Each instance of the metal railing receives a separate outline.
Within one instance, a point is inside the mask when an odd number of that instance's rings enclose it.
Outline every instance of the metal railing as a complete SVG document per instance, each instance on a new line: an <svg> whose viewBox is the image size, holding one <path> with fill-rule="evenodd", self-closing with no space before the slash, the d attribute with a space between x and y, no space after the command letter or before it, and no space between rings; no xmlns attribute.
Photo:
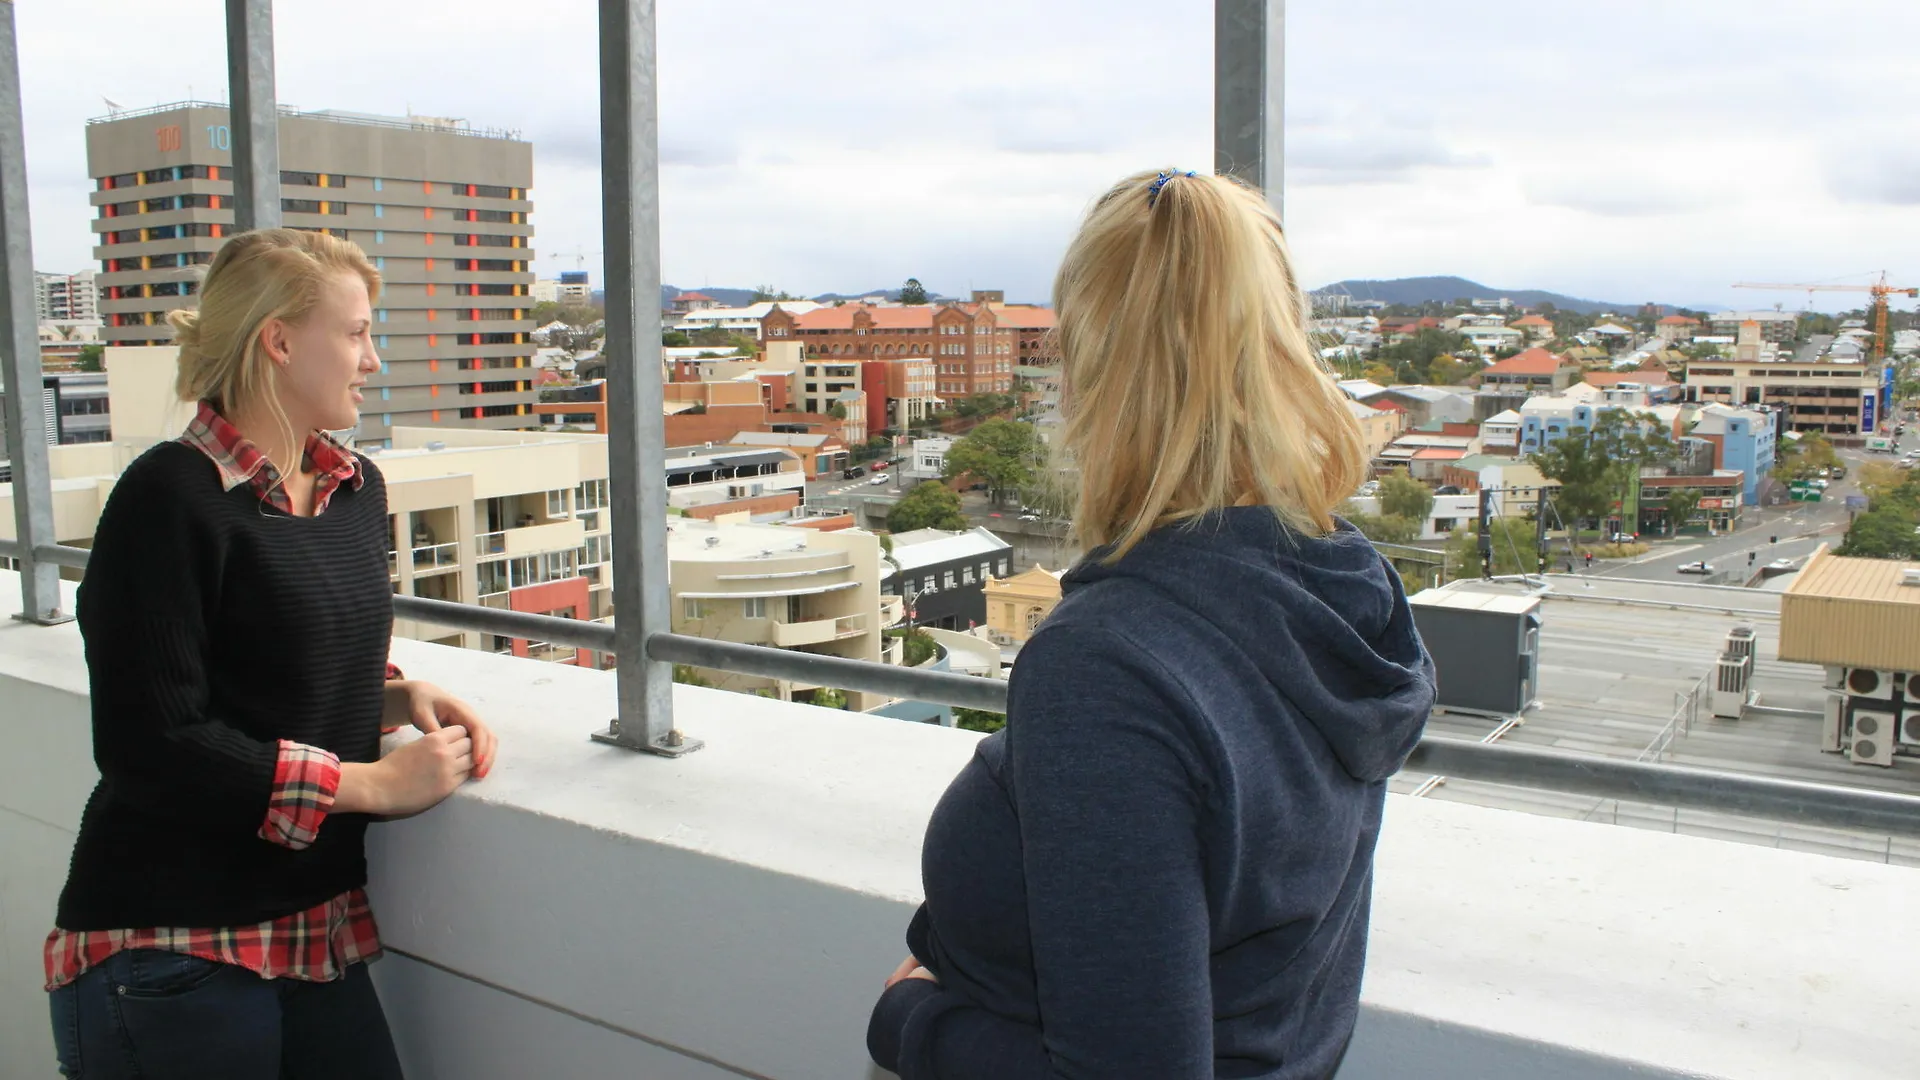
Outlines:
<svg viewBox="0 0 1920 1080"><path fill-rule="evenodd" d="M612 537L616 623L609 625L408 596L394 597L395 615L443 626L617 655L618 714L596 739L673 756L699 746L673 727L671 665L683 664L993 711L1006 710L1006 682L671 634L665 532L667 498L659 364L636 362L637 344L658 341L660 268L654 0L598 0L604 233L608 311L610 514L622 527ZM1408 769L1464 779L1907 836L1920 836L1920 797L1428 736L1413 753ZM85 567L88 552L55 543L48 449L39 437L38 399L16 391L40 385L14 4L0 0L0 346L5 362L7 446L12 465L17 541L0 542L0 554L20 562L24 620L45 625L65 621L57 570ZM1283 0L1216 0L1215 167L1260 186L1280 205ZM280 202L270 0L227 0L237 227L277 224Z"/></svg>

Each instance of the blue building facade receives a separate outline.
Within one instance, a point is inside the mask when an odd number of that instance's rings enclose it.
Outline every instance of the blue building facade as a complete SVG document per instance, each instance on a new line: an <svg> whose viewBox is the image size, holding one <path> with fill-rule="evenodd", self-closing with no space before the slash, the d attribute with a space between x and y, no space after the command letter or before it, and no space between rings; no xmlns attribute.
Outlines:
<svg viewBox="0 0 1920 1080"><path fill-rule="evenodd" d="M1769 409L1739 409L1711 404L1701 410L1692 427L1693 435L1709 438L1719 444L1719 468L1739 470L1743 473L1742 504L1750 506L1759 506L1761 488L1775 464L1779 414Z"/></svg>

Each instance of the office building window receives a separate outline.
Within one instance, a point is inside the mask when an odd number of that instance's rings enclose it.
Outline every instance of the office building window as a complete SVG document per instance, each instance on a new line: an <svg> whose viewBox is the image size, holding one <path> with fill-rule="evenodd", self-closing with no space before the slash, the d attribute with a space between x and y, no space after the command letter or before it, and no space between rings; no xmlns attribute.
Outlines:
<svg viewBox="0 0 1920 1080"><path fill-rule="evenodd" d="M948 589L953 589L957 587L955 575L953 571L949 570L944 572L942 576L942 587Z"/></svg>
<svg viewBox="0 0 1920 1080"><path fill-rule="evenodd" d="M706 617L705 607L701 600L686 597L683 601L683 617L687 620L700 620Z"/></svg>
<svg viewBox="0 0 1920 1080"><path fill-rule="evenodd" d="M742 599L742 615L746 618L766 618L766 598L758 597Z"/></svg>

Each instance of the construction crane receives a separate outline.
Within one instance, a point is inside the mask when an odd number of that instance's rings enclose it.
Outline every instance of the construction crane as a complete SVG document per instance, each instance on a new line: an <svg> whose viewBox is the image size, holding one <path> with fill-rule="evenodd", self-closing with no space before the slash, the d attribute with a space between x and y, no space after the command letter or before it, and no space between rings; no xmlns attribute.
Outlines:
<svg viewBox="0 0 1920 1080"><path fill-rule="evenodd" d="M1809 293L1824 291L1865 292L1870 294L1869 313L1874 335L1871 356L1875 362L1885 359L1889 346L1889 298L1893 296L1920 297L1920 286L1896 286L1887 284L1887 272L1882 271L1878 282L1865 284L1824 284L1737 283L1732 287L1781 291L1805 291Z"/></svg>
<svg viewBox="0 0 1920 1080"><path fill-rule="evenodd" d="M566 258L570 257L576 259L576 269L583 270L586 260L590 257L600 256L604 252L579 250L570 252L552 252L551 256L557 258Z"/></svg>

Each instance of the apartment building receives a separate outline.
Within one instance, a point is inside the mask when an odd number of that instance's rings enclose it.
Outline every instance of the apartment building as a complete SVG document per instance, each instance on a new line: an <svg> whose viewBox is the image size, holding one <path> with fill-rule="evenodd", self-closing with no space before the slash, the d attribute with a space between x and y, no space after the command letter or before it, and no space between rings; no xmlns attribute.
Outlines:
<svg viewBox="0 0 1920 1080"><path fill-rule="evenodd" d="M283 216L288 227L327 231L363 247L387 283L375 311L374 334L384 367L373 379L359 434L362 445L386 445L397 427L519 428L533 423L532 260L532 146L511 133L477 130L457 121L335 112L297 112L282 108L279 133ZM225 105L183 102L91 121L86 136L103 317L107 342L118 345L159 344L172 339L165 312L195 305L199 275L232 227L232 136Z"/></svg>
<svg viewBox="0 0 1920 1080"><path fill-rule="evenodd" d="M1006 577L1011 573L1012 545L983 527L964 531L925 529L894 535L890 567L883 583L886 593L905 597L914 626L963 631L987 624L985 585L992 576Z"/></svg>
<svg viewBox="0 0 1920 1080"><path fill-rule="evenodd" d="M942 402L936 393L936 365L930 357L894 357L885 359L866 361L861 365L862 385L866 395L868 428L874 432L884 427L903 432L936 410Z"/></svg>
<svg viewBox="0 0 1920 1080"><path fill-rule="evenodd" d="M1709 403L1698 410L1689 426L1689 435L1709 442L1714 448L1712 463L1714 467L1741 471L1743 475L1742 499L1745 505L1756 506L1760 504L1760 489L1773 468L1779 433L1777 429L1778 414L1766 407L1747 409Z"/></svg>
<svg viewBox="0 0 1920 1080"><path fill-rule="evenodd" d="M795 315L804 314L825 306L813 301L790 301L768 301L737 308L713 307L679 313L668 312L672 329L687 332L716 329L728 332L747 334L759 338L762 332L764 318L777 306Z"/></svg>
<svg viewBox="0 0 1920 1080"><path fill-rule="evenodd" d="M801 343L807 359L851 366L864 361L900 357L931 357L935 365L935 393L944 398L1011 392L1019 338L1012 327L1003 325L991 304L877 305L860 303L825 307L798 316L776 306L762 321L762 338L768 342L793 341Z"/></svg>
<svg viewBox="0 0 1920 1080"><path fill-rule="evenodd" d="M1406 413L1390 409L1377 409L1353 400L1349 400L1345 403L1360 425L1369 458L1377 456L1403 432L1407 419Z"/></svg>
<svg viewBox="0 0 1920 1080"><path fill-rule="evenodd" d="M1488 366L1481 374L1482 392L1529 394L1556 393L1564 390L1581 374L1578 365L1542 347L1534 347Z"/></svg>
<svg viewBox="0 0 1920 1080"><path fill-rule="evenodd" d="M1821 432L1831 437L1854 438L1876 433L1892 396L1893 368L1889 365L1836 362L1830 360L1773 362L1709 359L1688 362L1686 369L1685 400L1691 403L1715 403L1740 406L1767 405L1779 414L1780 431Z"/></svg>
<svg viewBox="0 0 1920 1080"><path fill-rule="evenodd" d="M59 323L99 321L98 289L95 272L89 268L73 274L55 274L36 272L34 276L36 315L38 321Z"/></svg>
<svg viewBox="0 0 1920 1080"><path fill-rule="evenodd" d="M993 304L1000 325L1013 330L1016 340L1017 366L1042 367L1057 365L1060 359L1055 334L1056 320L1052 309L1036 305L1016 304ZM976 291L975 298L977 302L982 294Z"/></svg>
<svg viewBox="0 0 1920 1080"><path fill-rule="evenodd" d="M883 650L884 628L905 615L899 597L881 595L881 547L875 534L856 529L827 530L677 519L669 523L667 539L673 632L682 634L874 662L898 662L898 645ZM791 700L824 688L817 684L699 668L699 676L718 688ZM861 712L887 703L884 695L847 690L847 707Z"/></svg>
<svg viewBox="0 0 1920 1080"><path fill-rule="evenodd" d="M560 278L535 280L530 291L531 299L536 303L556 303L564 305L585 305L593 303L593 291L588 273L584 271L561 272Z"/></svg>
<svg viewBox="0 0 1920 1080"><path fill-rule="evenodd" d="M1781 344L1792 342L1796 338L1798 317L1795 313L1769 310L1755 311L1728 311L1711 315L1707 320L1707 335L1721 337L1736 337L1742 325L1753 323L1758 325L1762 339L1770 343Z"/></svg>

